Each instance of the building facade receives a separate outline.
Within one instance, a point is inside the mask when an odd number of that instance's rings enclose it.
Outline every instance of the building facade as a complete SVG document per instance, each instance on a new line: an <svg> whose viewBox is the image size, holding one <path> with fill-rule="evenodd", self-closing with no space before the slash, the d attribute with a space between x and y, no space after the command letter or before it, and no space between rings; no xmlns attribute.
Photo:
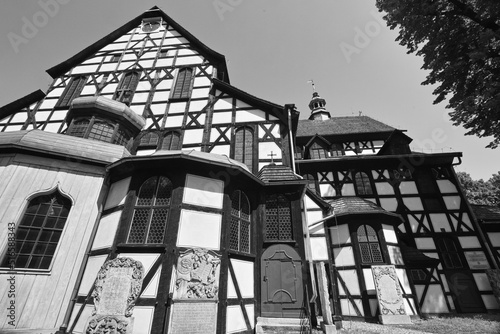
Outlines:
<svg viewBox="0 0 500 334"><path fill-rule="evenodd" d="M371 265L390 264L395 265L408 314L484 312L499 309L484 270L498 267L499 261L483 234L459 186L453 167L460 159L460 153L422 154L409 150L410 138L401 131L365 116L333 118L325 108L326 102L315 92L310 103L311 117L302 121L293 104L281 106L249 94L231 85L224 57L206 46L157 7L153 7L71 58L47 71L54 79L47 92L38 91L0 108L0 241L2 281L0 303L2 332L97 333L109 327L121 333L250 333L271 325L266 319L297 319L299 329L310 327L324 311L319 302L316 263L325 266L328 278L328 298L334 316L370 319L379 315Z"/></svg>

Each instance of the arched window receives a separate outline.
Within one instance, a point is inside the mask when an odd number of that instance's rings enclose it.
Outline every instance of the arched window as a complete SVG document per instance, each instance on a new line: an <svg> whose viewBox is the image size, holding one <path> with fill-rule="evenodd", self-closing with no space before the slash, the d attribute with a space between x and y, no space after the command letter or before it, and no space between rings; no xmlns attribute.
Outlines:
<svg viewBox="0 0 500 334"><path fill-rule="evenodd" d="M8 252L3 260L2 267L21 268L45 269L49 268L62 233L71 207L71 201L57 192L51 194L39 196L30 200L27 207L17 228L15 239L15 253Z"/></svg>
<svg viewBox="0 0 500 334"><path fill-rule="evenodd" d="M171 99L188 99L191 95L191 93L193 70L192 68L183 68L179 70L175 84L172 94Z"/></svg>
<svg viewBox="0 0 500 334"><path fill-rule="evenodd" d="M266 240L293 240L293 234L290 203L284 195L278 194L280 195L269 195L266 200Z"/></svg>
<svg viewBox="0 0 500 334"><path fill-rule="evenodd" d="M130 105L137 86L139 81L139 73L135 72L127 72L123 77L117 89L113 98L114 99L123 103L127 105Z"/></svg>
<svg viewBox="0 0 500 334"><path fill-rule="evenodd" d="M127 243L140 244L156 244L163 243L169 209L171 200L172 188L172 184L170 180L163 176L154 176L145 181L140 187L134 209L132 221L129 234L127 239Z"/></svg>
<svg viewBox="0 0 500 334"><path fill-rule="evenodd" d="M166 134L162 142L161 149L162 150L181 150L180 133L173 131L170 132L166 133Z"/></svg>
<svg viewBox="0 0 500 334"><path fill-rule="evenodd" d="M251 229L250 227L251 223L250 206L249 201L246 195L242 192L238 190L233 193L231 200L232 205L231 210L230 235L229 240L229 249L250 254L250 241Z"/></svg>
<svg viewBox="0 0 500 334"><path fill-rule="evenodd" d="M253 133L251 129L247 127L243 127L236 130L235 135L235 150L234 159L243 163L248 167L251 172L253 169Z"/></svg>
<svg viewBox="0 0 500 334"><path fill-rule="evenodd" d="M360 250L362 264L383 263L383 259L380 244L375 230L371 226L367 225L360 225L357 230L357 238Z"/></svg>
<svg viewBox="0 0 500 334"><path fill-rule="evenodd" d="M364 172L358 172L357 174L356 172L354 179L355 179L355 183L358 195L371 195L374 193L373 192L368 175Z"/></svg>

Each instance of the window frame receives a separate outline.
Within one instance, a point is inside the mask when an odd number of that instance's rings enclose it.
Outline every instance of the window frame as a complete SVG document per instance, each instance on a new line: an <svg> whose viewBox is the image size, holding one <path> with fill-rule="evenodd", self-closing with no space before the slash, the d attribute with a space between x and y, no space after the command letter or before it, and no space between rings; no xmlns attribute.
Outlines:
<svg viewBox="0 0 500 334"><path fill-rule="evenodd" d="M353 226L355 235L355 239L357 247L357 251L359 255L359 263L361 266L365 265L377 265L386 264L387 262L385 251L387 247L385 244L385 240L381 237L379 233L379 229L368 223L362 223L355 226ZM363 256L362 245L368 245L368 249L371 260L370 262L364 262ZM381 260L381 261L374 262L373 250L372 245L377 245ZM358 233L361 227L365 230L366 241L360 241L360 236ZM368 227L373 230L376 240L369 240Z"/></svg>
<svg viewBox="0 0 500 334"><path fill-rule="evenodd" d="M140 80L140 73L137 71L128 71L124 72L115 92L112 99L120 102L130 106L132 102L134 95ZM128 83L126 81L129 76L133 76Z"/></svg>
<svg viewBox="0 0 500 334"><path fill-rule="evenodd" d="M185 101L190 99L192 94L193 87L195 75L195 70L192 66L179 67L174 81L172 87L170 94L169 100L176 101ZM190 71L190 76L189 81L186 85L186 76L181 77L181 73L184 73L184 71ZM182 83L180 81L182 77ZM180 89L180 93L178 93L179 89ZM178 86L182 85L181 87Z"/></svg>
<svg viewBox="0 0 500 334"><path fill-rule="evenodd" d="M14 238L16 245L20 240L19 236L20 231L27 230L26 234L26 238L22 239L23 245L27 243L33 243L30 253L25 253L28 257L25 265L21 267L17 266L12 266L12 261L16 261L22 253L18 249L17 245L14 246L15 260L8 254L12 251L9 244L0 264L0 270L7 268L10 270L22 271L49 272L51 271L54 259L57 255L61 239L67 225L73 203L72 200L63 194L57 189L48 192L35 194L28 199L22 214L19 218L17 223L11 223L16 232L9 232L15 234ZM47 251L50 245L53 245L53 252L48 255L49 261L47 266L41 267L42 261L35 267L25 266L30 264L35 255L40 255L40 247L45 247L44 251ZM45 214L43 216L38 214L42 206L49 204ZM33 226L37 217L43 217L40 226ZM50 227L46 225L50 218L54 219L54 226ZM49 212L54 212L54 209L59 211L58 216L49 216ZM32 234L32 239L27 239L32 229L38 231ZM31 225L23 224L30 217L32 218ZM56 242L51 240L56 234L57 231L58 235ZM54 207L54 201L59 201L58 208ZM47 233L50 233L50 240L40 240L48 237ZM35 205L38 206L34 212L30 212ZM51 198L47 201L43 201L44 198ZM64 218L63 222L58 221L62 218ZM63 225L57 228L57 224ZM65 211L66 213L61 215Z"/></svg>
<svg viewBox="0 0 500 334"><path fill-rule="evenodd" d="M292 209L291 202L285 195L281 194L266 194L265 209L265 221L264 219L265 226L263 238L265 242L295 242L295 236L292 215ZM277 206L276 210L276 214L272 215L277 217L276 220L276 225L278 237L276 238L269 238L270 229L269 231L270 224L269 219L271 215L269 211L271 201L275 201ZM290 232L290 238L281 238L282 225L281 227L280 220L281 216L280 211L281 208L288 209L288 214L284 217L288 216L289 220ZM285 205L287 207L281 207L280 204L284 206Z"/></svg>
<svg viewBox="0 0 500 334"><path fill-rule="evenodd" d="M256 161L255 146L255 133L254 129L248 126L241 126L236 128L234 132L234 143L233 156L234 160L238 161L246 165L252 173L254 170L254 166ZM243 136L242 141L239 140L238 135L243 130ZM247 142L247 134L251 134L251 140ZM251 161L248 163L246 157L251 157ZM251 147L247 147L250 142Z"/></svg>
<svg viewBox="0 0 500 334"><path fill-rule="evenodd" d="M367 172L362 171L358 171L353 173L353 180L356 191L356 194L360 196L371 196L375 195L374 188L372 185L370 177ZM366 191L369 190L369 192ZM360 178L357 177L359 176Z"/></svg>
<svg viewBox="0 0 500 334"><path fill-rule="evenodd" d="M244 192L240 190L235 190L231 196L231 210L228 234L229 232L227 249L231 252L234 252L249 255L253 254L252 229L252 213L250 201ZM248 230L248 250L242 250L242 227L244 224ZM234 249L231 244L233 233L235 226L237 229L237 249ZM243 216L243 201L245 201L248 209L248 219ZM238 208L236 209L234 208L235 196L238 196Z"/></svg>
<svg viewBox="0 0 500 334"><path fill-rule="evenodd" d="M59 98L54 108L68 108L71 106L71 102L76 98L79 97L88 80L88 75L78 75L71 78L68 84Z"/></svg>

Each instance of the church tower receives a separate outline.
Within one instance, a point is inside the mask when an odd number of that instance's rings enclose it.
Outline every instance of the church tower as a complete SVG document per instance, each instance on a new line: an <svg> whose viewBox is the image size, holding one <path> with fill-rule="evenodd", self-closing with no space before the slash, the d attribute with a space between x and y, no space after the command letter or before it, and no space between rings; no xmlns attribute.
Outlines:
<svg viewBox="0 0 500 334"><path fill-rule="evenodd" d="M320 97L318 93L319 92L314 91L313 94L312 98L309 104L309 107L311 111L311 116L310 114L309 120L326 120L331 118L331 117L330 113L326 110L325 106L326 104L326 100Z"/></svg>

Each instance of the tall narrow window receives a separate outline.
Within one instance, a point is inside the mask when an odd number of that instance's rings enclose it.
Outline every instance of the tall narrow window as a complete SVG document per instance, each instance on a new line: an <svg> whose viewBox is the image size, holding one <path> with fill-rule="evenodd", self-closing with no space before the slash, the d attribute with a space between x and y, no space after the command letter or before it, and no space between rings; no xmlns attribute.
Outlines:
<svg viewBox="0 0 500 334"><path fill-rule="evenodd" d="M190 97L192 84L193 70L192 68L183 68L179 70L171 98L174 99L187 99Z"/></svg>
<svg viewBox="0 0 500 334"><path fill-rule="evenodd" d="M181 150L180 133L174 131L166 133L166 134L162 142L161 149L162 150Z"/></svg>
<svg viewBox="0 0 500 334"><path fill-rule="evenodd" d="M360 250L361 258L363 264L378 263L383 263L383 259L380 244L377 235L375 231L371 226L367 225L361 225L357 230L357 237Z"/></svg>
<svg viewBox="0 0 500 334"><path fill-rule="evenodd" d="M127 243L140 244L154 244L163 243L169 209L171 200L172 188L172 184L170 180L163 176L156 176L150 178L143 183L140 188L135 205L130 231L128 236Z"/></svg>
<svg viewBox="0 0 500 334"><path fill-rule="evenodd" d="M359 195L371 195L374 193L373 192L368 175L364 172L359 172L355 174L355 182L358 196Z"/></svg>
<svg viewBox="0 0 500 334"><path fill-rule="evenodd" d="M290 203L284 195L269 195L266 200L266 240L293 240L293 234Z"/></svg>
<svg viewBox="0 0 500 334"><path fill-rule="evenodd" d="M253 133L251 129L246 127L243 127L236 130L235 135L235 150L234 159L243 163L248 167L251 172L253 169Z"/></svg>
<svg viewBox="0 0 500 334"><path fill-rule="evenodd" d="M231 201L232 205L231 210L230 235L229 240L229 249L246 253L250 253L250 236L251 232L250 227L251 221L249 200L245 194L238 190L232 196Z"/></svg>
<svg viewBox="0 0 500 334"><path fill-rule="evenodd" d="M39 196L30 200L26 210L17 228L15 239L15 253L6 255L2 262L2 267L45 269L49 268L59 241L68 216L71 205L71 201L57 192L51 194Z"/></svg>
<svg viewBox="0 0 500 334"><path fill-rule="evenodd" d="M137 86L139 79L139 74L136 72L129 72L124 75L117 89L113 98L118 101L122 102L127 105L130 105Z"/></svg>
<svg viewBox="0 0 500 334"><path fill-rule="evenodd" d="M55 107L69 107L73 99L78 97L83 89L87 80L87 76L76 77L72 78L70 82L67 86L57 103Z"/></svg>
<svg viewBox="0 0 500 334"><path fill-rule="evenodd" d="M437 243L439 251L443 260L444 267L447 269L459 269L464 267L461 260L455 243L452 239L448 238L442 238L437 240Z"/></svg>

